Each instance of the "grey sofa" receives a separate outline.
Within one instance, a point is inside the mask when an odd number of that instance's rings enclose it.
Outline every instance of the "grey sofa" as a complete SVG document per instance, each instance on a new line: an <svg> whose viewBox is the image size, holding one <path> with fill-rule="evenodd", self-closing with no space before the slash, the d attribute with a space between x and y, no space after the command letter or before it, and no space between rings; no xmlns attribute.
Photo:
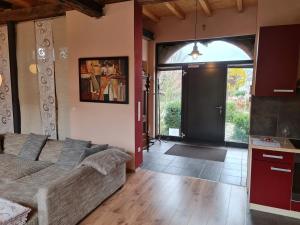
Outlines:
<svg viewBox="0 0 300 225"><path fill-rule="evenodd" d="M79 167L72 168L64 168L56 164L63 145L63 141L58 141L48 140L43 148L41 153L37 161L26 160L19 157L18 154L28 135L20 134L8 134L4 136L2 155L0 153L0 197L10 200L28 207L32 209L26 225L75 225L85 217L101 203L119 189L125 183L126 177L126 161L129 159L120 159L116 165L106 174L101 173L95 167L83 165ZM100 162L109 159L110 149L99 153L95 154L94 158Z"/></svg>

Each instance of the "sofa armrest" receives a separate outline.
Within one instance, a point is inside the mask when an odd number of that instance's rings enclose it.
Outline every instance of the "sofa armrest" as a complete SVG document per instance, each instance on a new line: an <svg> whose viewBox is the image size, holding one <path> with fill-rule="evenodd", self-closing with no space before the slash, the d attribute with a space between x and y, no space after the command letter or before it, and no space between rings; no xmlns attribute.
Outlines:
<svg viewBox="0 0 300 225"><path fill-rule="evenodd" d="M55 181L46 187L40 188L37 195L38 209L38 215L39 225L75 225L93 210L103 201L121 187L125 183L126 177L126 168L125 164L122 164L109 174L105 176L101 174L92 168L84 166L73 170L70 174Z"/></svg>

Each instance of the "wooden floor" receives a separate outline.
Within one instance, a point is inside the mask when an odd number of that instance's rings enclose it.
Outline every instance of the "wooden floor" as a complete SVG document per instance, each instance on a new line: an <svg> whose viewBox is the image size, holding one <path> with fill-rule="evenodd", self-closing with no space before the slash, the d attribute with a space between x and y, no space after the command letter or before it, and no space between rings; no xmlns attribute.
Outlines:
<svg viewBox="0 0 300 225"><path fill-rule="evenodd" d="M129 176L126 185L114 195L107 200L85 219L79 225L268 225L295 225L300 224L299 220L281 217L263 213L253 212L249 213L246 206L246 192L244 187L225 184L193 178L155 172L147 170L141 170Z"/></svg>

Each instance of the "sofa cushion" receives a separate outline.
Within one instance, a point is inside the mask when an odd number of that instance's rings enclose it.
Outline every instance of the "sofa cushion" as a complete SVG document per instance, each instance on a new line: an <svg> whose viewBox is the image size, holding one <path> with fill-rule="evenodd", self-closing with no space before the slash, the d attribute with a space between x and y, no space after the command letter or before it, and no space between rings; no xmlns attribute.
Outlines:
<svg viewBox="0 0 300 225"><path fill-rule="evenodd" d="M26 160L11 154L1 154L0 157L0 184L7 183L18 179L36 172L47 167L51 165L51 163L49 162L36 161Z"/></svg>
<svg viewBox="0 0 300 225"><path fill-rule="evenodd" d="M120 165L129 161L133 158L132 157L126 153L118 149L108 149L110 150L100 152L92 155L83 160L78 166L78 167L85 166L91 167L98 171L100 173L104 175L108 175L110 173Z"/></svg>
<svg viewBox="0 0 300 225"><path fill-rule="evenodd" d="M29 135L27 134L22 134L6 133L4 137L4 153L10 154L17 155L20 153L21 149L25 143Z"/></svg>
<svg viewBox="0 0 300 225"><path fill-rule="evenodd" d="M71 167L71 168L75 166L80 162L81 156L84 153L85 149L86 148L91 146L91 142L89 141L78 140L67 138L66 139L64 142L64 145L58 161L59 162L55 163L61 166Z"/></svg>
<svg viewBox="0 0 300 225"><path fill-rule="evenodd" d="M81 155L79 162L83 161L85 158L90 156L101 151L107 150L108 148L108 144L103 144L105 145L92 145L91 148L85 148L84 152Z"/></svg>
<svg viewBox="0 0 300 225"><path fill-rule="evenodd" d="M44 135L39 135L31 133L30 133L26 141L22 147L20 153L19 152L19 157L29 160L37 160L40 153L46 142L48 138L48 136Z"/></svg>
<svg viewBox="0 0 300 225"><path fill-rule="evenodd" d="M40 155L39 158L40 161L48 161L54 163L56 163L58 160L62 150L64 142L62 141L51 140L47 140L47 141L43 149L42 150Z"/></svg>
<svg viewBox="0 0 300 225"><path fill-rule="evenodd" d="M35 197L39 187L35 187L35 186L31 184L22 183L15 181L17 182L8 183L0 185L0 198L4 198L30 208L33 209L37 209L37 201Z"/></svg>
<svg viewBox="0 0 300 225"><path fill-rule="evenodd" d="M32 184L39 187L46 186L51 182L55 181L55 180L60 178L64 176L69 173L70 173L71 170L66 168L61 167L57 165L54 164L37 172L27 176L23 177L17 181L20 182L28 184Z"/></svg>

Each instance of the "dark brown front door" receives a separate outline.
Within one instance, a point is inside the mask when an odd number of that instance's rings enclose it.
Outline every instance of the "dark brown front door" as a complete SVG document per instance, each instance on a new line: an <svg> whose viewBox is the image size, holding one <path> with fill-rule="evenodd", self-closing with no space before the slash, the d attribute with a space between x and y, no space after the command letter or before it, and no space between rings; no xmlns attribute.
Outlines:
<svg viewBox="0 0 300 225"><path fill-rule="evenodd" d="M207 64L189 65L185 68L185 72L183 78L183 132L185 140L201 141L219 143L224 143L225 125L225 113L226 91L226 84L227 64L221 63L205 63Z"/></svg>

